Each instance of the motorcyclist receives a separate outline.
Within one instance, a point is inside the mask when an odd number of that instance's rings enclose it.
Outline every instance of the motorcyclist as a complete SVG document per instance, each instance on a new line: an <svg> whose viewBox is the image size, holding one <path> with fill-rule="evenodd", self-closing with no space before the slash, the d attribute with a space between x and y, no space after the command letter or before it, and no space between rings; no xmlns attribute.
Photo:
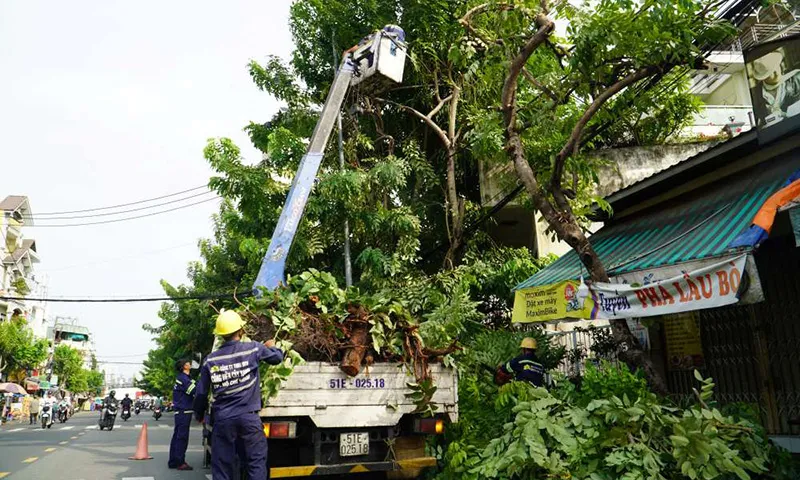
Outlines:
<svg viewBox="0 0 800 480"><path fill-rule="evenodd" d="M130 411L133 401L129 398L129 394L125 394L125 398L123 398L120 402L124 410L125 409L126 409Z"/></svg>
<svg viewBox="0 0 800 480"><path fill-rule="evenodd" d="M66 399L67 398L62 398L58 404L58 414L61 415L62 408L64 410L65 420L64 418L65 422L68 416L69 404Z"/></svg>
<svg viewBox="0 0 800 480"><path fill-rule="evenodd" d="M48 392L42 401L42 407L43 411L48 410L50 415L48 423L51 424L54 422L54 417L56 413L55 411L55 400Z"/></svg>
<svg viewBox="0 0 800 480"><path fill-rule="evenodd" d="M105 420L105 415L107 412L107 407L112 404L116 406L118 403L117 399L115 397L115 391L111 390L108 395L103 401L103 420Z"/></svg>

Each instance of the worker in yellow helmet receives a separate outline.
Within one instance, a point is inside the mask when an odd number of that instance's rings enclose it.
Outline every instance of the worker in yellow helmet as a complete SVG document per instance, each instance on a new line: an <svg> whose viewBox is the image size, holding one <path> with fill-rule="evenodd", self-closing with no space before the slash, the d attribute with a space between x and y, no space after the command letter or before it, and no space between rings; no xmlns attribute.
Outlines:
<svg viewBox="0 0 800 480"><path fill-rule="evenodd" d="M243 340L245 322L235 311L222 311L217 318L214 333L223 338L224 342L220 348L207 356L201 368L193 410L198 421L203 421L209 390L214 398L211 415L213 420L211 469L214 480L231 480L237 467L234 462L237 452L243 463L249 479L267 479L267 442L258 412L261 408L261 398L259 368L260 361L275 365L282 362L285 354L275 346L274 340L261 343ZM241 451L237 450L236 445L241 446Z"/></svg>
<svg viewBox="0 0 800 480"><path fill-rule="evenodd" d="M543 365L539 362L536 355L537 345L536 339L528 337L522 340L520 347L522 351L521 354L500 367L499 370L506 375L520 381L526 381L537 387L542 387L545 373Z"/></svg>

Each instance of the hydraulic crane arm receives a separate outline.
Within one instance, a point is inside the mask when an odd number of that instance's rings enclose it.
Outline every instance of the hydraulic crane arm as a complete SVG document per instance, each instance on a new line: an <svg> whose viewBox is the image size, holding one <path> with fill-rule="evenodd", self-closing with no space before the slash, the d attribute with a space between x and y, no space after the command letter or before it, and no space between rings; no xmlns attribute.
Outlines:
<svg viewBox="0 0 800 480"><path fill-rule="evenodd" d="M401 81L405 58L404 32L399 27L390 25L368 37L352 53L348 52L343 60L330 90L311 138L307 152L302 159L289 191L288 195L254 285L254 291L263 286L269 290L276 289L284 279L286 261L323 157L325 149L349 87L362 82L374 75L376 79L387 78L397 82Z"/></svg>

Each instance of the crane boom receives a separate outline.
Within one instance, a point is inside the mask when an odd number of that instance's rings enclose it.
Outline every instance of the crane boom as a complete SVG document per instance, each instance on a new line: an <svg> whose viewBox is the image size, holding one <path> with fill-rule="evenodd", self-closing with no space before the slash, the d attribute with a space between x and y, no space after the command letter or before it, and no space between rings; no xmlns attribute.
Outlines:
<svg viewBox="0 0 800 480"><path fill-rule="evenodd" d="M299 165L265 256L253 287L257 291L261 287L271 290L277 288L284 279L286 261L323 157L329 139L349 87L364 82L364 86L370 86L365 81L371 77L378 81L371 82L372 87L379 86L384 78L399 83L402 79L406 49L404 41L404 33L400 27L390 25L364 39L352 52L346 53L329 92L310 140L308 148Z"/></svg>

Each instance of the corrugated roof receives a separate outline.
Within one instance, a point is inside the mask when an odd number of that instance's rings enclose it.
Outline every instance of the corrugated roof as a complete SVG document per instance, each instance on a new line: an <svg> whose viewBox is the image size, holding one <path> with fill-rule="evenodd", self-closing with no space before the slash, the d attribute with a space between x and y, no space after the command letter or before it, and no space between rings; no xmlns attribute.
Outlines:
<svg viewBox="0 0 800 480"><path fill-rule="evenodd" d="M605 227L589 238L611 276L624 273L719 256L730 251L729 243L750 226L754 216L766 199L779 189L791 173L800 167L800 156L781 158L736 175L700 191L695 191L667 205L659 205L642 214ZM520 284L516 289L552 284L568 279L576 279L586 272L574 250Z"/></svg>

